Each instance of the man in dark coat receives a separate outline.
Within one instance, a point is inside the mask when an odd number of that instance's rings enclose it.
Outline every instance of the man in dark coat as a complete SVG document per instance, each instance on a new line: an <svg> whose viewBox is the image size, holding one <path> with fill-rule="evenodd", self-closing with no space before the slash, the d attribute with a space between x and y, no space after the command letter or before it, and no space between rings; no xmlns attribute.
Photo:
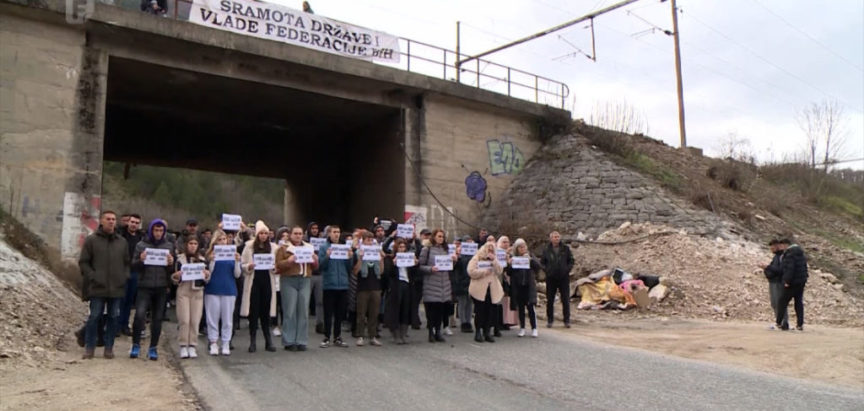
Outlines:
<svg viewBox="0 0 864 411"><path fill-rule="evenodd" d="M99 323L107 305L108 317L104 339L104 357L108 359L114 358L113 347L118 325L121 302L125 294L125 286L130 272L130 261L126 240L115 231L117 219L116 212L104 211L100 216L100 225L96 232L86 237L79 259L79 265L83 279L82 288L82 298L89 302L90 312L85 329L85 348L84 359L94 358Z"/></svg>
<svg viewBox="0 0 864 411"><path fill-rule="evenodd" d="M782 281L784 289L782 294L778 302L778 308L776 318L776 323L781 324L783 318L787 316L788 304L794 298L794 306L796 314L796 330L803 331L804 318L803 295L804 290L808 277L807 258L802 249L798 244L794 244L788 239L784 239L780 241L783 250L783 254L781 258L782 270ZM786 327L780 329L788 330L788 323Z"/></svg>
<svg viewBox="0 0 864 411"><path fill-rule="evenodd" d="M762 267L765 275L769 283L769 292L770 304L776 318L779 300L784 290L782 279L782 268L781 259L783 252L781 248L779 240L774 239L769 242L769 247L773 255L772 262L768 265ZM777 329L788 328L788 315L783 318L782 323L777 323L771 326L771 329Z"/></svg>
<svg viewBox="0 0 864 411"><path fill-rule="evenodd" d="M566 328L570 328L570 286L569 275L574 265L575 261L569 246L561 243L561 235L556 231L550 232L550 242L544 251L541 260L541 264L546 274L547 318L547 328L551 328L554 321L554 305L556 292L560 294L562 304L564 324Z"/></svg>

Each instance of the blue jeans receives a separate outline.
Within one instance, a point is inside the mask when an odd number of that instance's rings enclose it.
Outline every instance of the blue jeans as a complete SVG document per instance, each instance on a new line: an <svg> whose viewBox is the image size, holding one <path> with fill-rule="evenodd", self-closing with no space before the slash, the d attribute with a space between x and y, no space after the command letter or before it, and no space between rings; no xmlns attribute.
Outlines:
<svg viewBox="0 0 864 411"><path fill-rule="evenodd" d="M106 306L108 307L108 319L104 336L105 349L113 348L115 338L118 326L118 319L120 311L121 298L109 298L91 297L89 302L90 308L90 313L85 328L85 347L88 349L95 349L97 341L98 326Z"/></svg>
<svg viewBox="0 0 864 411"><path fill-rule="evenodd" d="M311 289L311 279L298 276L280 276L280 288L283 318L282 329L282 341L284 346L297 345L308 345L308 311Z"/></svg>
<svg viewBox="0 0 864 411"><path fill-rule="evenodd" d="M122 300L119 321L119 327L121 330L129 328L131 310L133 306L137 292L138 274L137 272L131 272L129 278L126 283L125 292L125 296Z"/></svg>

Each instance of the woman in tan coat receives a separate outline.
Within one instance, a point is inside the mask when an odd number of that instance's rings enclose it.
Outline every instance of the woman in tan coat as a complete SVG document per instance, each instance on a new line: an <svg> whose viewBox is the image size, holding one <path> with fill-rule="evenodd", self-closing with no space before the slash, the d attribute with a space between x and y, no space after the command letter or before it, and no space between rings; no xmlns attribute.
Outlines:
<svg viewBox="0 0 864 411"><path fill-rule="evenodd" d="M504 294L499 278L503 270L501 265L496 258L495 249L495 244L487 241L478 251L468 264L468 274L471 279L469 287L469 293L473 299L475 319L475 342L495 342L490 329L494 323L496 304L500 304Z"/></svg>

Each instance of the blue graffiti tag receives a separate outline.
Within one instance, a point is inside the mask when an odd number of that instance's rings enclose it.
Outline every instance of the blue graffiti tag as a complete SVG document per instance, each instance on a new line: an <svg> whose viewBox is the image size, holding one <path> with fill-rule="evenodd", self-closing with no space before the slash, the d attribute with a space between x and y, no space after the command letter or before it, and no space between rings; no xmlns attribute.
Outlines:
<svg viewBox="0 0 864 411"><path fill-rule="evenodd" d="M515 175L522 171L524 164L524 154L513 143L509 142L502 143L495 139L487 141L487 146L490 164L491 175L496 176L504 174Z"/></svg>
<svg viewBox="0 0 864 411"><path fill-rule="evenodd" d="M482 203L485 201L486 197L487 183L484 177L477 171L473 171L465 178L466 193L469 199Z"/></svg>

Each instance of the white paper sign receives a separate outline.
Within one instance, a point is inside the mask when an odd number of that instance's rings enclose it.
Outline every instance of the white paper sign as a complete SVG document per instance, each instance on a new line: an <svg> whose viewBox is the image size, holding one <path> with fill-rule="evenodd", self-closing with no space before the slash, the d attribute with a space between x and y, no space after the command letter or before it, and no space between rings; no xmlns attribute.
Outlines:
<svg viewBox="0 0 864 411"><path fill-rule="evenodd" d="M463 242L461 245L462 248L461 253L463 255L467 255L472 256L476 254L478 249L478 245L477 243L473 243Z"/></svg>
<svg viewBox="0 0 864 411"><path fill-rule="evenodd" d="M379 261L380 258L381 246L377 245L361 245L360 248L363 253L363 261Z"/></svg>
<svg viewBox="0 0 864 411"><path fill-rule="evenodd" d="M452 257L453 256L456 254L456 244L449 244L448 249L448 255Z"/></svg>
<svg viewBox="0 0 864 411"><path fill-rule="evenodd" d="M500 264L501 264L502 268L506 268L507 266L507 252L506 250L496 249L496 257Z"/></svg>
<svg viewBox="0 0 864 411"><path fill-rule="evenodd" d="M203 280L204 276L205 264L201 263L182 264L181 271L181 281L186 281Z"/></svg>
<svg viewBox="0 0 864 411"><path fill-rule="evenodd" d="M235 261L236 249L236 245L214 245L213 255L214 261Z"/></svg>
<svg viewBox="0 0 864 411"><path fill-rule="evenodd" d="M478 261L477 268L483 270L487 270L492 269L493 265L493 263L492 262L487 260L488 261Z"/></svg>
<svg viewBox="0 0 864 411"><path fill-rule="evenodd" d="M414 224L398 224L397 226L396 233L397 237L408 239L412 239L414 235Z"/></svg>
<svg viewBox="0 0 864 411"><path fill-rule="evenodd" d="M313 237L309 238L309 243L313 245L316 251L320 249L321 245L325 244L328 241L324 238Z"/></svg>
<svg viewBox="0 0 864 411"><path fill-rule="evenodd" d="M449 255L436 255L435 258L435 267L440 271L453 271L453 261Z"/></svg>
<svg viewBox="0 0 864 411"><path fill-rule="evenodd" d="M529 257L512 257L511 261L513 269L530 269L530 261Z"/></svg>
<svg viewBox="0 0 864 411"><path fill-rule="evenodd" d="M295 262L299 264L310 264L314 262L313 258L314 248L311 246L305 246L301 247L294 247Z"/></svg>
<svg viewBox="0 0 864 411"><path fill-rule="evenodd" d="M254 270L270 270L275 268L275 256L270 253L262 253L260 254L253 254L253 262L255 265Z"/></svg>
<svg viewBox="0 0 864 411"><path fill-rule="evenodd" d="M396 253L396 267L411 267L415 265L415 254L411 252L406 252L402 253Z"/></svg>
<svg viewBox="0 0 864 411"><path fill-rule="evenodd" d="M330 248L330 259L339 260L348 260L348 256L349 246L344 244L333 244Z"/></svg>
<svg viewBox="0 0 864 411"><path fill-rule="evenodd" d="M146 256L144 261L144 265L161 266L168 266L167 259L170 252L168 249L145 248Z"/></svg>
<svg viewBox="0 0 864 411"><path fill-rule="evenodd" d="M240 215L226 214L222 214L222 230L239 231L241 227L242 218Z"/></svg>
<svg viewBox="0 0 864 411"><path fill-rule="evenodd" d="M189 18L190 22L212 28L313 49L324 52L370 60L398 63L400 59L398 38L394 36L271 3L255 2L244 0L195 0L191 7Z"/></svg>

